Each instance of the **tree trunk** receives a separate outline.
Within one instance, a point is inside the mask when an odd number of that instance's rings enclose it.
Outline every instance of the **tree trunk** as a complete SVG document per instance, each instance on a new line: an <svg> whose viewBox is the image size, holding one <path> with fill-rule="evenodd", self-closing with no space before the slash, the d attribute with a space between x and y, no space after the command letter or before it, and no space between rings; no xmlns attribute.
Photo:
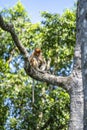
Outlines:
<svg viewBox="0 0 87 130"><path fill-rule="evenodd" d="M83 106L84 108L83 100L84 102L83 97L83 93L82 78L82 74L77 72L76 73L76 74L74 78L75 81L73 85L72 83L72 88L70 94L70 117L69 130L83 130Z"/></svg>
<svg viewBox="0 0 87 130"><path fill-rule="evenodd" d="M77 9L78 13L77 11L78 15L78 32L79 38L78 36L79 42L79 43L81 46L82 52L81 50L82 54L82 73L83 81L84 95L84 130L87 130L87 0L78 0L78 11Z"/></svg>
<svg viewBox="0 0 87 130"><path fill-rule="evenodd" d="M76 40L75 55L75 59L74 70L76 74L75 74L77 82L76 88L74 89L72 85L73 91L71 93L71 116L70 121L69 130L87 130L87 0L78 0L77 9L77 22L76 20L77 24L76 25L77 29ZM81 60L82 62L82 69L81 66ZM82 84L82 80L83 78L83 82ZM82 71L82 72L80 71L81 69Z"/></svg>

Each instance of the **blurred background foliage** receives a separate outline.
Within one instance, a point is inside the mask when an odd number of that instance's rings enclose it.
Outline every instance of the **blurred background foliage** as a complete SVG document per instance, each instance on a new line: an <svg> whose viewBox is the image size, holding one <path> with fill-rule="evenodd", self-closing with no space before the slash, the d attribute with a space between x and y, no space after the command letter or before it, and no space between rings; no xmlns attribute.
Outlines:
<svg viewBox="0 0 87 130"><path fill-rule="evenodd" d="M23 56L21 56L10 35L10 34L0 29L0 129L3 130L67 130L69 118L69 110L70 98L66 91L61 88L61 86L54 86L34 80L27 76L23 68L24 64ZM40 47L46 60L51 59L51 63L50 72L58 76L63 75L61 76L66 76L70 74L72 70L73 64L73 60L74 48L76 40L75 36L76 32L76 22L75 9L70 10L66 9L62 15L56 14L51 14L48 12L41 12L42 21L38 23L32 24L29 16L21 2L18 2L14 7L7 9L2 10L1 13L4 18L6 22L13 23L15 27L16 32L23 45L28 49L29 55L35 47ZM35 88L35 101L32 105L32 88L33 84Z"/></svg>

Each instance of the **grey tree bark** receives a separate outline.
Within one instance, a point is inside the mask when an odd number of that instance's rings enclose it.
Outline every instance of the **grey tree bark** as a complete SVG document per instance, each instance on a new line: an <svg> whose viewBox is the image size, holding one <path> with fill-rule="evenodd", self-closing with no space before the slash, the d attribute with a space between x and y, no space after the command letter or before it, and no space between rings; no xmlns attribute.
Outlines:
<svg viewBox="0 0 87 130"><path fill-rule="evenodd" d="M78 25L78 31L77 29L78 37L79 41L78 39L78 44L80 44L81 48L82 52L81 50L82 58L82 75L83 81L84 95L84 130L87 130L87 0L79 0L78 3L78 8L77 12L78 16L77 18L78 22L77 21Z"/></svg>
<svg viewBox="0 0 87 130"><path fill-rule="evenodd" d="M66 77L52 75L48 73L41 73L36 70L35 70L30 66L29 61L28 53L25 48L22 44L18 37L18 36L15 31L14 26L10 23L7 24L3 19L3 18L0 14L0 27L4 30L10 33L12 37L14 42L18 48L21 54L23 54L25 57L25 70L28 75L37 80L49 83L55 85L63 87L70 95L70 115L69 130L87 130L87 79L87 42L86 44L87 40L87 1L85 0L78 0L77 17L77 26L76 43L74 57L74 65L73 70L71 75ZM82 69L81 66L81 60L82 62ZM83 83L82 84L82 79L83 79ZM85 103L85 108L84 105L84 101ZM82 58L81 56L82 53ZM84 123L83 121L84 119ZM82 77L83 75L83 78Z"/></svg>

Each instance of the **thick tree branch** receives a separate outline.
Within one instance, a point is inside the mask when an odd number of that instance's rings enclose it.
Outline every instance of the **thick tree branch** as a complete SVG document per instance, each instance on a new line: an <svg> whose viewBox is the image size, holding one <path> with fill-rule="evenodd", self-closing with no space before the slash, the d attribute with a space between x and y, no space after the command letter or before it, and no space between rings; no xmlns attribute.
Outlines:
<svg viewBox="0 0 87 130"><path fill-rule="evenodd" d="M29 64L29 61L25 60L25 70L28 75L35 79L40 81L47 82L47 83L55 85L60 86L69 92L71 88L71 84L75 83L74 82L72 79L74 78L70 76L65 77L52 75L46 72L41 72L43 73L36 71L38 70L33 69Z"/></svg>
<svg viewBox="0 0 87 130"><path fill-rule="evenodd" d="M3 18L0 14L0 27L4 30L10 33L12 37L13 40L21 53L22 54L26 57L25 60L25 70L28 75L37 80L49 83L50 84L51 84L63 87L65 89L69 92L71 88L71 85L73 81L71 77L72 76L66 77L62 77L49 74L45 72L46 73L42 73L35 70L30 66L29 62L28 53L25 48L21 43L20 40L19 40L14 28L14 26L10 23L8 23L4 22Z"/></svg>

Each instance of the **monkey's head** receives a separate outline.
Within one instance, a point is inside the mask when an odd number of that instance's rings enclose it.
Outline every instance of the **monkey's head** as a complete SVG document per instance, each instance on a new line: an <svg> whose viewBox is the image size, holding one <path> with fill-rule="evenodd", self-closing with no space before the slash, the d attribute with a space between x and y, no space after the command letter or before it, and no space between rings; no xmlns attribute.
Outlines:
<svg viewBox="0 0 87 130"><path fill-rule="evenodd" d="M41 49L39 48L35 48L34 54L37 56L39 56L41 52Z"/></svg>

